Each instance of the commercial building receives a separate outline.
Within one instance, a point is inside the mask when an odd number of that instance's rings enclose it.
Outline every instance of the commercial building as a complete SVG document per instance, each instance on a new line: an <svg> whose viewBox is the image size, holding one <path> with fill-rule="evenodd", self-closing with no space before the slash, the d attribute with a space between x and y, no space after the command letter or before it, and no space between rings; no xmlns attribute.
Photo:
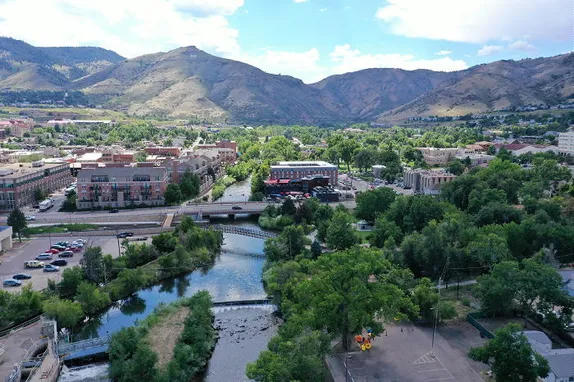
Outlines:
<svg viewBox="0 0 574 382"><path fill-rule="evenodd" d="M304 161L298 162L292 161L294 162L280 162L277 164L271 166L270 175L270 179L295 179L307 177L312 177L318 175L329 177L331 185L338 185L338 170L337 166L321 161Z"/></svg>
<svg viewBox="0 0 574 382"><path fill-rule="evenodd" d="M414 193L420 193L430 195L436 195L440 194L442 185L454 180L456 176L447 172L442 169L434 170L413 169L415 170L408 169L404 173L404 178L403 183L405 188L413 189Z"/></svg>
<svg viewBox="0 0 574 382"><path fill-rule="evenodd" d="M463 161L468 160L470 160L470 166L476 166L483 165L487 164L494 159L495 159L495 156L486 154L474 153L472 154L464 155L457 155L456 158Z"/></svg>
<svg viewBox="0 0 574 382"><path fill-rule="evenodd" d="M445 165L453 159L459 152L459 148L434 148L419 148L418 150L422 152L425 162L430 165Z"/></svg>
<svg viewBox="0 0 574 382"><path fill-rule="evenodd" d="M11 226L0 226L0 251L3 251L8 250L12 248L12 238L13 230Z"/></svg>
<svg viewBox="0 0 574 382"><path fill-rule="evenodd" d="M315 187L324 187L329 185L330 178L326 176L317 176L313 177L308 177L296 179L270 179L265 181L265 195L272 195L283 194L291 192L310 193Z"/></svg>
<svg viewBox="0 0 574 382"><path fill-rule="evenodd" d="M181 154L181 149L182 148L178 147L153 146L155 147L147 147L143 150L149 155L157 155L169 157L173 157L178 158Z"/></svg>
<svg viewBox="0 0 574 382"><path fill-rule="evenodd" d="M522 333L526 337L532 348L547 360L550 371L549 375L541 380L545 382L567 382L574 381L574 349L570 348L560 349L552 349L552 342L548 336L542 331L523 331Z"/></svg>
<svg viewBox="0 0 574 382"><path fill-rule="evenodd" d="M128 207L126 206L164 205L164 195L168 182L168 173L165 167L104 167L91 169L83 169L78 172L77 179L77 190L78 194L77 205L78 209Z"/></svg>
<svg viewBox="0 0 574 382"><path fill-rule="evenodd" d="M200 195L201 195L208 191L217 179L218 179L223 175L222 162L220 158L216 153L210 152L206 152L200 155L198 154L190 154L190 156L174 159L167 159L160 165L168 170L168 178L171 183L179 183L184 173L188 171L199 176L200 180Z"/></svg>
<svg viewBox="0 0 574 382"><path fill-rule="evenodd" d="M69 165L66 163L46 163L42 160L29 163L22 163L4 164L0 165L0 210L7 211L19 207L36 203L35 196L36 191L39 190L46 194L69 185L72 181Z"/></svg>
<svg viewBox="0 0 574 382"><path fill-rule="evenodd" d="M565 154L574 155L574 130L571 130L571 131L560 133L558 139L558 149L561 154Z"/></svg>
<svg viewBox="0 0 574 382"><path fill-rule="evenodd" d="M10 135L16 137L22 137L25 132L30 132L33 125L33 121L23 120L19 120L12 119L8 120L0 120L0 128L5 130L9 129Z"/></svg>

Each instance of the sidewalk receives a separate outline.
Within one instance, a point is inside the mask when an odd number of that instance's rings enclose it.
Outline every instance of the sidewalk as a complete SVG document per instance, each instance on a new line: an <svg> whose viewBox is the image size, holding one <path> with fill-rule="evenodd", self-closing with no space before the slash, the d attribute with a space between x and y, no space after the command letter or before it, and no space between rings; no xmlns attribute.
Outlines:
<svg viewBox="0 0 574 382"><path fill-rule="evenodd" d="M22 360L22 357L26 355L31 346L39 340L41 335L42 322L39 321L27 327L1 338L0 339L0 347L3 347L4 352L0 357L0 378L3 380L13 371L14 365Z"/></svg>

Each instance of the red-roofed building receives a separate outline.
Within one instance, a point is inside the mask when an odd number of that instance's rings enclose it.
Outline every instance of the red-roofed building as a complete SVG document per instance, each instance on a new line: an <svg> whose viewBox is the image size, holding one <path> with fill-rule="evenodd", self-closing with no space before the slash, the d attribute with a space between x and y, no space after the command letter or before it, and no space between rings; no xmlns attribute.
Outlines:
<svg viewBox="0 0 574 382"><path fill-rule="evenodd" d="M25 132L30 132L32 127L32 123L24 120L0 120L0 129L10 129L10 135L17 137L22 137Z"/></svg>

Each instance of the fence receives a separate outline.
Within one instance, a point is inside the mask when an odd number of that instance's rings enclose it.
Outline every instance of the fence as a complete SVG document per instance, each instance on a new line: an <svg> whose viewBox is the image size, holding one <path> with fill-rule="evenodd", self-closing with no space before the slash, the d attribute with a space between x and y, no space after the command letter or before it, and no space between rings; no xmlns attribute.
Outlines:
<svg viewBox="0 0 574 382"><path fill-rule="evenodd" d="M478 318L484 318L483 314L479 312L476 313L469 313L467 316L467 321L472 325L480 332L481 336L481 337L485 337L491 339L495 336L477 321Z"/></svg>

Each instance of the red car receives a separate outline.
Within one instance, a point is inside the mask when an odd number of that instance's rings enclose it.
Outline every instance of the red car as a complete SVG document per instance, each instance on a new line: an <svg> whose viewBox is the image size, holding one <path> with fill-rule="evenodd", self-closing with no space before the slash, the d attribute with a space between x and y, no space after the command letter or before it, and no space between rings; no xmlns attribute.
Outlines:
<svg viewBox="0 0 574 382"><path fill-rule="evenodd" d="M68 247L70 248L66 248L65 251L71 251L75 253L79 252L83 249L82 248L76 247Z"/></svg>
<svg viewBox="0 0 574 382"><path fill-rule="evenodd" d="M56 249L50 249L46 251L45 252L45 253L58 254L60 251Z"/></svg>

